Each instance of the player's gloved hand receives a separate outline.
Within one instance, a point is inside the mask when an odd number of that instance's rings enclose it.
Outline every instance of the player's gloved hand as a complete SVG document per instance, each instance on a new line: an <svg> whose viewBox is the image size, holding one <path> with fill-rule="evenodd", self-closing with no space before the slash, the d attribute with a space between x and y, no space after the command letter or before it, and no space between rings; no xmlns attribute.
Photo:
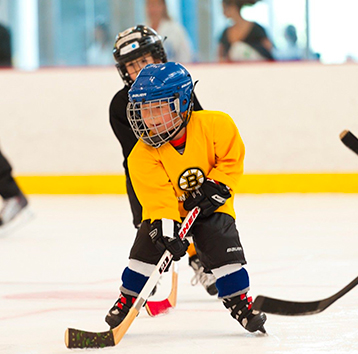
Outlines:
<svg viewBox="0 0 358 354"><path fill-rule="evenodd" d="M209 179L208 179L196 190L191 192L190 194L184 202L183 206L185 210L189 211L193 209L194 207L199 206L201 210L200 215L204 217L210 216L216 210L220 207L225 204L226 200L230 198L231 194L227 186L219 182Z"/></svg>
<svg viewBox="0 0 358 354"><path fill-rule="evenodd" d="M155 245L159 251L164 252L167 248L173 256L173 260L177 261L186 254L186 251L190 243L185 239L181 240L178 232L180 228L180 224L175 221L167 219L154 220L151 224L151 229L149 235Z"/></svg>

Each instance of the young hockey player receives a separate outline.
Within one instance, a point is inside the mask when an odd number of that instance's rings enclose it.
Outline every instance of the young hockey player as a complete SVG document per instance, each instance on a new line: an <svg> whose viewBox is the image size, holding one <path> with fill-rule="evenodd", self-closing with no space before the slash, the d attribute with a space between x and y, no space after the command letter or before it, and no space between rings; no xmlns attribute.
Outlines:
<svg viewBox="0 0 358 354"><path fill-rule="evenodd" d="M188 245L186 240L182 241L178 235L178 226L189 210L198 205L201 209L199 217L192 226L194 243L200 259L204 266L212 271L217 280L218 295L236 320L249 332L265 331L266 314L252 310L252 298L247 296L249 288L249 275L243 266L246 262L243 250L235 224L234 200L232 196L237 189L243 170L244 146L235 123L227 114L215 111L193 111L193 94L194 86L189 72L180 64L171 62L161 64L150 64L141 71L129 92L128 118L134 133L139 140L131 152L128 165L134 189L143 208L143 221L130 252L129 263L123 272L120 297L108 313L106 320L111 327L117 326L125 317L166 248L171 252L175 261L184 256Z"/></svg>
<svg viewBox="0 0 358 354"><path fill-rule="evenodd" d="M118 71L125 85L114 97L110 105L110 122L113 130L122 148L124 159L123 165L125 171L127 192L133 217L134 226L138 228L142 220L142 208L137 198L132 185L128 170L127 159L138 139L133 132L127 118L126 109L128 102L128 91L142 68L151 63L163 63L167 61L166 55L161 38L154 30L146 26L138 25L118 34L115 44L113 53ZM193 286L199 281L210 295L216 295L217 291L215 284L216 279L211 273L204 269L196 253L194 246L192 245L188 248L189 261L189 265L193 268L195 275L192 281ZM194 111L203 109L194 95Z"/></svg>

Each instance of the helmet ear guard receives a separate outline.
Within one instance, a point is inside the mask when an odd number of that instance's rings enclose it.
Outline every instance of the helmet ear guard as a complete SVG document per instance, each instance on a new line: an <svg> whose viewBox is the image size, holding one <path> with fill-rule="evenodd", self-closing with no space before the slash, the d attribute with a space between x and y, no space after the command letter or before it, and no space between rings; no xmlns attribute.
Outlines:
<svg viewBox="0 0 358 354"><path fill-rule="evenodd" d="M173 106L174 104L173 111L174 109L176 113L177 111L177 114L180 114L180 98L178 93L177 93L175 94L174 95L174 101Z"/></svg>

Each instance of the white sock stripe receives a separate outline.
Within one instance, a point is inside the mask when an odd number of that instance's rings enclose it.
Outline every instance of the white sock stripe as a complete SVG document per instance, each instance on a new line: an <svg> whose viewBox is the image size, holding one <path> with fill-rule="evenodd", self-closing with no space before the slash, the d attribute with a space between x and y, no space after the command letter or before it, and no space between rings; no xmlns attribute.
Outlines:
<svg viewBox="0 0 358 354"><path fill-rule="evenodd" d="M232 294L227 295L222 298L225 299L240 295L242 294L246 294L250 289L250 287L248 287Z"/></svg>
<svg viewBox="0 0 358 354"><path fill-rule="evenodd" d="M149 264L144 262L133 259L130 259L128 265L129 268L134 271L148 277L151 275L154 270L156 266L156 265Z"/></svg>
<svg viewBox="0 0 358 354"><path fill-rule="evenodd" d="M212 272L216 278L217 279L218 279L225 276L240 270L242 267L243 266L239 263L235 263L237 264L231 264L227 265L214 269L212 269Z"/></svg>

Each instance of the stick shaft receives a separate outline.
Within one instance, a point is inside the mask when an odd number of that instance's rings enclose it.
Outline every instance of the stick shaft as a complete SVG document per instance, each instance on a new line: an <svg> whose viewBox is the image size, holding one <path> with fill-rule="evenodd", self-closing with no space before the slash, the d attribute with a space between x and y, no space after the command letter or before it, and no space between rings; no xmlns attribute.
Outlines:
<svg viewBox="0 0 358 354"><path fill-rule="evenodd" d="M148 314L153 317L167 312L170 308L174 308L176 306L177 296L178 273L178 266L177 262L174 262L173 266L172 275L172 279L171 290L169 296L163 300L159 301L147 301L146 305L145 306Z"/></svg>
<svg viewBox="0 0 358 354"><path fill-rule="evenodd" d="M116 345L123 337L143 306L152 290L157 283L161 275L165 270L169 264L173 256L169 251L165 251L157 265L125 318L118 326L111 330L104 332L90 332L77 329L68 328L65 333L65 343L68 348L102 348ZM179 236L183 239L199 214L200 210L199 206L192 209L184 220L179 231Z"/></svg>
<svg viewBox="0 0 358 354"><path fill-rule="evenodd" d="M161 275L165 270L168 266L173 257L173 256L167 249L162 256L156 267L153 271L137 298L130 311L133 310L134 317L130 316L126 322L127 317L131 314L129 312L124 321L118 326L111 331L113 331L114 339L115 344L118 344L137 315L144 304L147 300L154 287L158 282ZM187 216L182 223L179 231L179 235L182 240L186 235L195 220L199 214L200 210L199 206L195 208L189 212ZM125 322L125 326L120 326L124 323Z"/></svg>
<svg viewBox="0 0 358 354"><path fill-rule="evenodd" d="M348 130L344 130L340 135L340 138L344 145L345 145L350 149L357 154L358 154L358 139L353 133Z"/></svg>

